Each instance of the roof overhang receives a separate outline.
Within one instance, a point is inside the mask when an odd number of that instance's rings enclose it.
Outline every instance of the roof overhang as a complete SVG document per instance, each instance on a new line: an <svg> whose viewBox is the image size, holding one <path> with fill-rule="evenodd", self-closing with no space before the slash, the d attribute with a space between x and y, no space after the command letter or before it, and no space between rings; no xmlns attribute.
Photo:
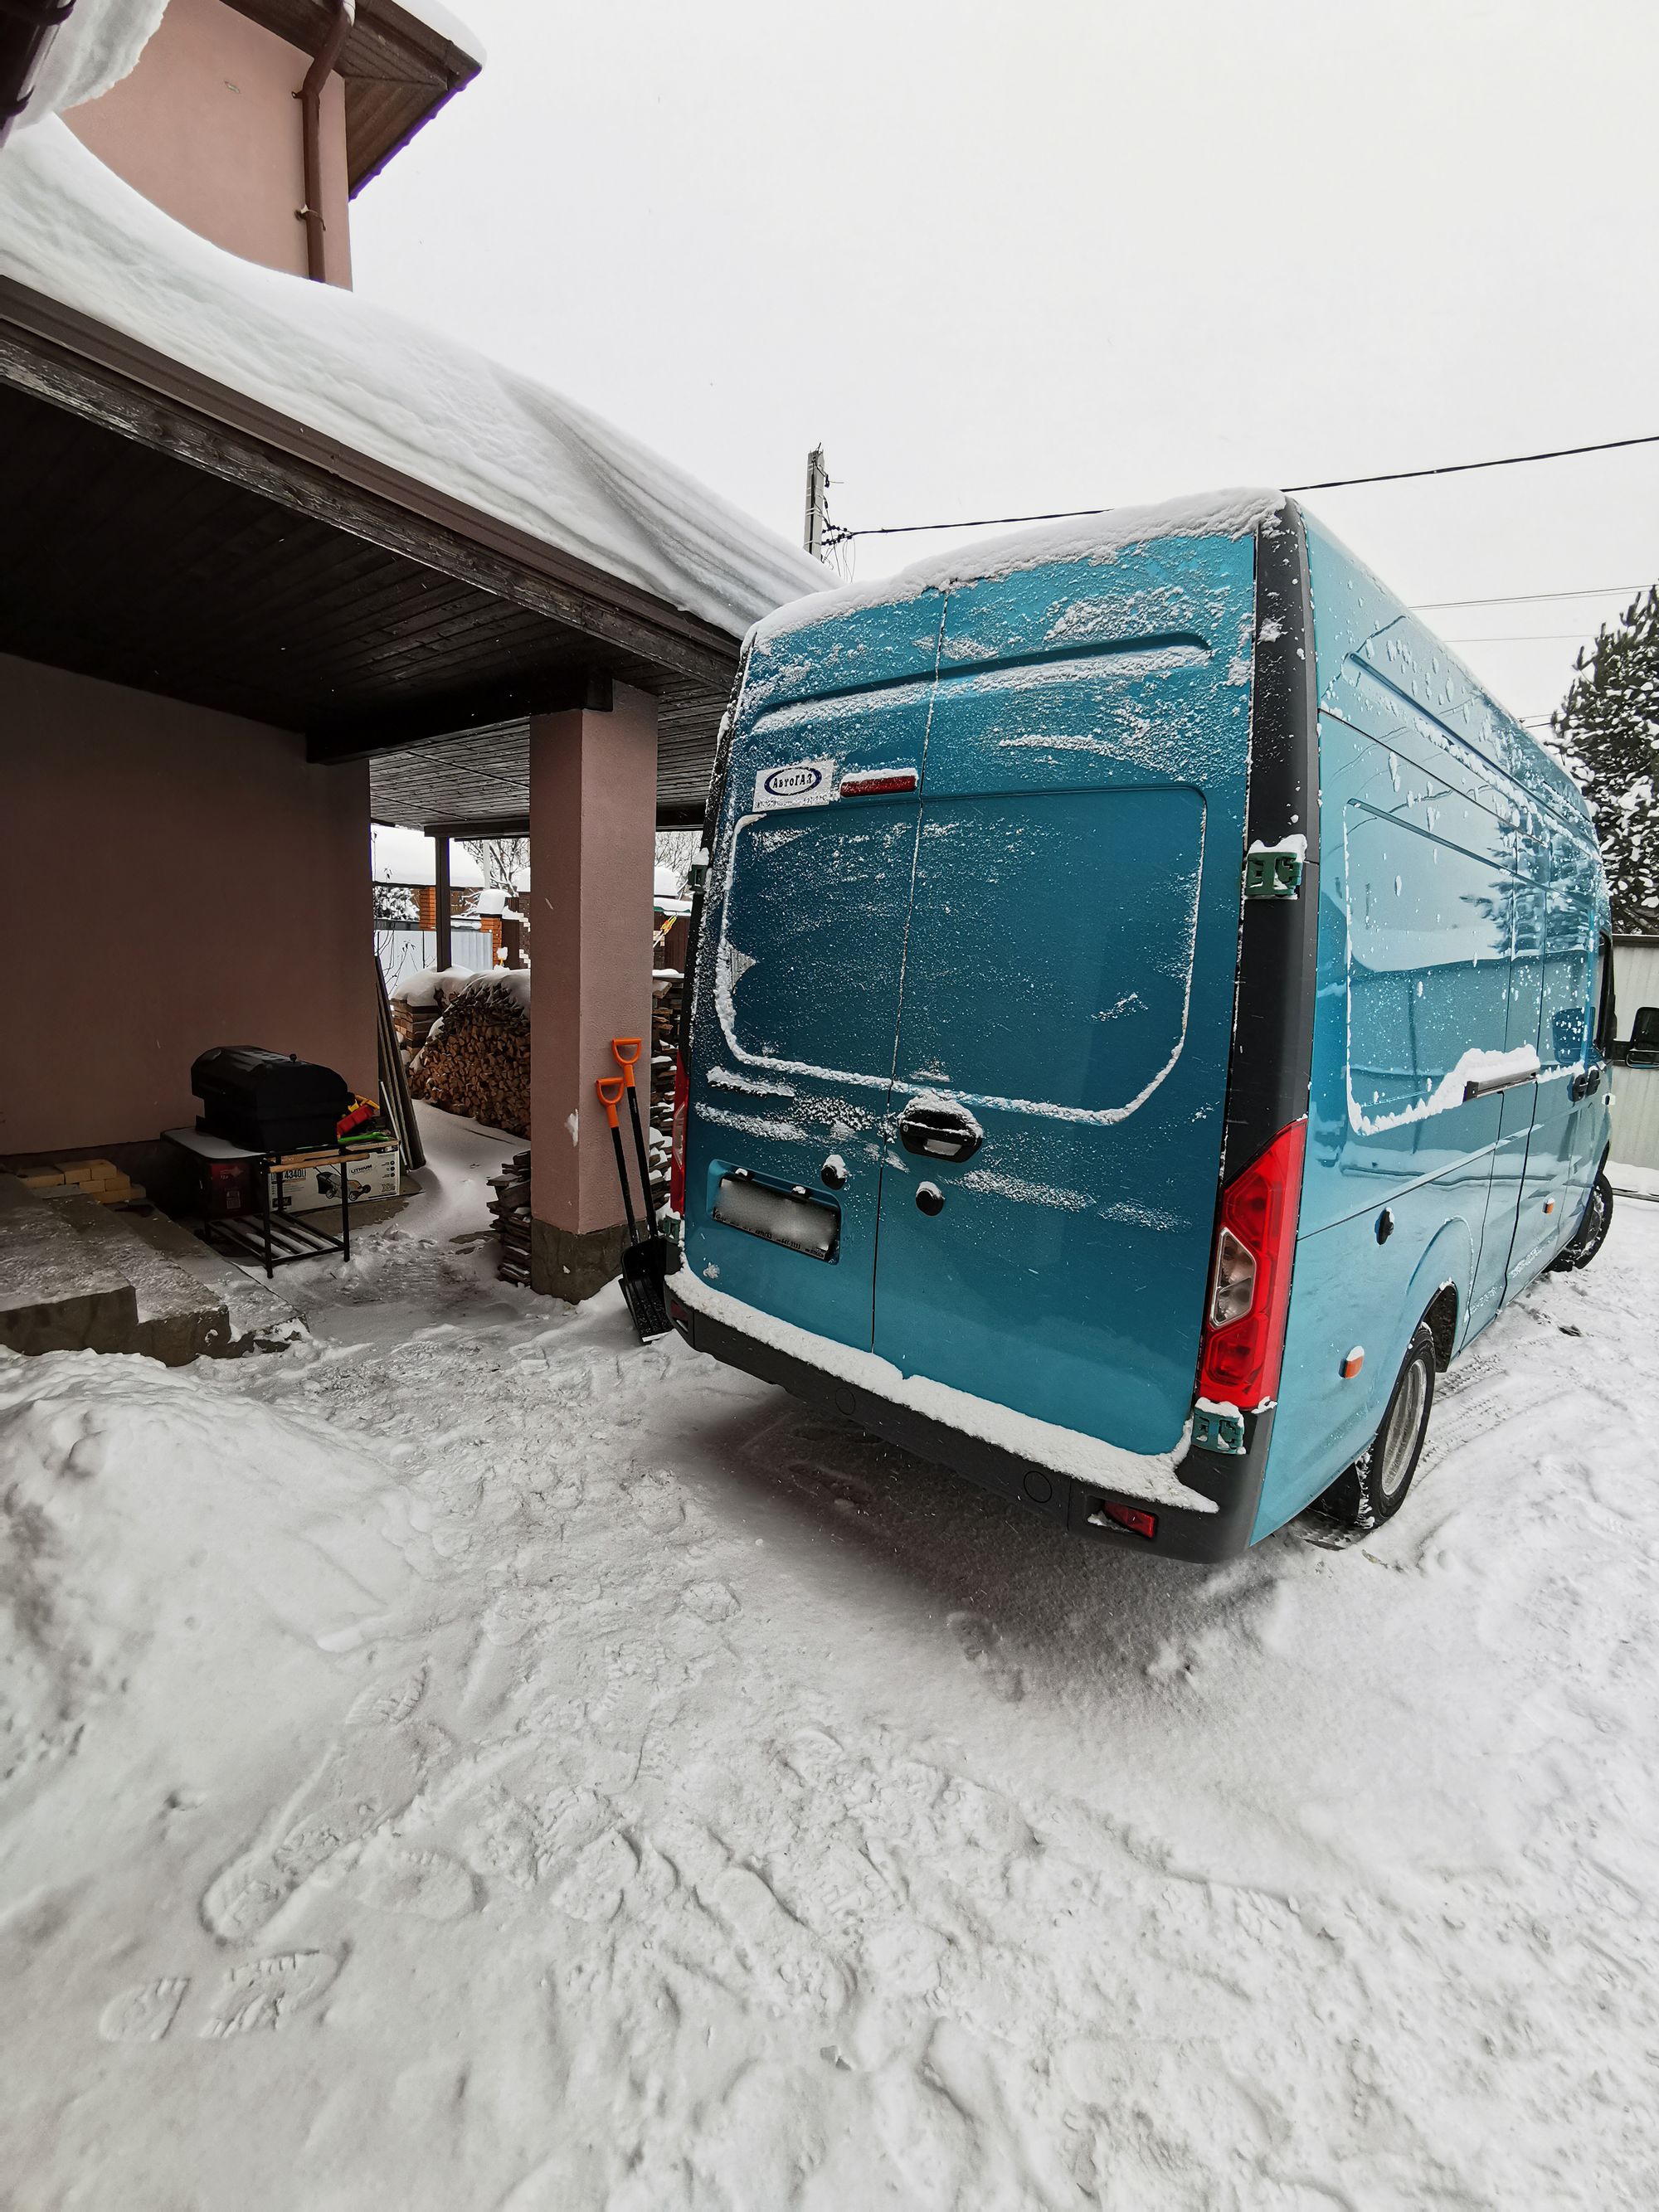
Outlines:
<svg viewBox="0 0 1659 2212"><path fill-rule="evenodd" d="M313 762L373 758L373 811L419 828L438 821L518 825L528 812L526 719L575 704L602 708L617 681L652 692L659 702L659 810L664 823L700 820L717 726L737 666L738 641L708 622L337 441L72 309L0 276L0 446L12 515L27 523L0 534L0 649L304 732Z"/></svg>
<svg viewBox="0 0 1659 2212"><path fill-rule="evenodd" d="M334 66L344 82L347 166L351 193L356 194L481 67L477 58L396 0L358 0L356 16ZM333 0L228 0L228 5L309 55L317 54L336 19Z"/></svg>

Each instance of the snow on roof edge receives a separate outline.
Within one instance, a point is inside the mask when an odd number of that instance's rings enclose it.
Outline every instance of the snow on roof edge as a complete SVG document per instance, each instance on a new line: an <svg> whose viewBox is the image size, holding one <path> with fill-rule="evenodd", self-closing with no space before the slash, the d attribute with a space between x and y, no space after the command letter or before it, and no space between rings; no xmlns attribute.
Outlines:
<svg viewBox="0 0 1659 2212"><path fill-rule="evenodd" d="M376 884L430 888L435 884L435 851L433 839L417 828L375 822L371 824L371 875ZM484 878L481 867L459 840L451 840L451 888L458 890L483 887Z"/></svg>
<svg viewBox="0 0 1659 2212"><path fill-rule="evenodd" d="M472 27L440 0L395 0L401 10L447 41L482 69L488 59L486 43Z"/></svg>
<svg viewBox="0 0 1659 2212"><path fill-rule="evenodd" d="M1127 547L1173 536L1244 536L1285 507L1286 494L1268 488L1234 488L1154 503L1110 509L1101 514L1018 530L978 544L927 556L888 576L793 601L757 621L749 641L757 648L798 628L876 607L1063 560L1110 560Z"/></svg>
<svg viewBox="0 0 1659 2212"><path fill-rule="evenodd" d="M100 163L59 119L49 118L0 149L0 272L362 453L738 638L773 607L834 582L821 563L589 410L448 336L343 290L243 260L177 223Z"/></svg>
<svg viewBox="0 0 1659 2212"><path fill-rule="evenodd" d="M45 52L15 128L21 133L61 112L97 99L131 73L161 20L167 0L82 0L57 31Z"/></svg>

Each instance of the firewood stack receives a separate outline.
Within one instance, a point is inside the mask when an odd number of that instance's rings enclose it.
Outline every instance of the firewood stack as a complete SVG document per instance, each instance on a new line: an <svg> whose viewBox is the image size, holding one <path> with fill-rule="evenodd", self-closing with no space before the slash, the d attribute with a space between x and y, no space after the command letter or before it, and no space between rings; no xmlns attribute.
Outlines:
<svg viewBox="0 0 1659 2212"><path fill-rule="evenodd" d="M488 1209L494 1218L500 1249L497 1273L501 1279L528 1287L530 1284L531 1208L531 1152L527 1148L505 1161L501 1174L488 1179L494 1194Z"/></svg>
<svg viewBox="0 0 1659 2212"><path fill-rule="evenodd" d="M671 1147L675 1064L684 990L684 976L678 969L664 969L654 971L651 1048L652 1055L649 1117L653 1196L659 1207L666 1203L669 1151Z"/></svg>
<svg viewBox="0 0 1659 2212"><path fill-rule="evenodd" d="M406 1057L423 1045L447 1004L477 972L453 967L446 969L422 969L409 975L400 981L390 1001L394 1031Z"/></svg>
<svg viewBox="0 0 1659 2212"><path fill-rule="evenodd" d="M498 970L477 975L455 995L410 1063L410 1093L442 1109L523 1137L530 1133L531 1048L529 970Z"/></svg>

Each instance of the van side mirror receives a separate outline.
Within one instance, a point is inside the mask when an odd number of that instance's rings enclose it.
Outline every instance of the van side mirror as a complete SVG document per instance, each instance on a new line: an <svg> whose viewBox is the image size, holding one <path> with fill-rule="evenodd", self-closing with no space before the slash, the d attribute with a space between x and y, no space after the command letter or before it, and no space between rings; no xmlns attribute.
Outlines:
<svg viewBox="0 0 1659 2212"><path fill-rule="evenodd" d="M1631 1036L1621 1053L1626 1064L1633 1066L1659 1066L1659 1006L1647 1006L1638 1010L1634 1018Z"/></svg>

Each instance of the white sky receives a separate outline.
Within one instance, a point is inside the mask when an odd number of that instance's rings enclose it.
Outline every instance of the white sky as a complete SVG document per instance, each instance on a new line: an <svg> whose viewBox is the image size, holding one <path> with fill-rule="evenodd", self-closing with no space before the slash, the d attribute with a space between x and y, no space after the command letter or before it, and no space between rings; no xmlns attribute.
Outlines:
<svg viewBox="0 0 1659 2212"><path fill-rule="evenodd" d="M353 251L359 291L451 330L588 404L791 537L799 537L806 449L826 443L838 521L902 522L1146 500L1226 483L1295 483L1659 431L1658 10L1650 0L1395 0L1389 8L1297 0L915 4L843 0L832 9L675 0L465 0L490 53L483 73L355 204ZM1659 576L1659 447L1426 483L1311 495L1308 503L1412 601L1644 584ZM1623 588L1596 599L1442 610L1429 617L1516 713L1539 716L1559 700L1578 641L1625 601ZM871 576L952 541L945 535L860 542L857 572Z"/></svg>

